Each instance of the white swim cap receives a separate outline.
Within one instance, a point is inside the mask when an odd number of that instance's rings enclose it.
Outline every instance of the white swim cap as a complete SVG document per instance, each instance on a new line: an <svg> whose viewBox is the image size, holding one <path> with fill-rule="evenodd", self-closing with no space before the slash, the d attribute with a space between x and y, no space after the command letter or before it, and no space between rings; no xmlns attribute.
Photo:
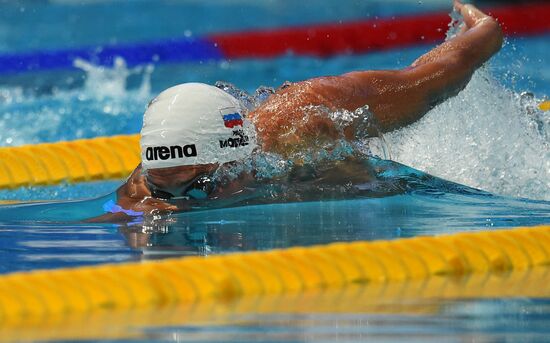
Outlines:
<svg viewBox="0 0 550 343"><path fill-rule="evenodd" d="M243 116L244 110L237 99L220 89L206 84L198 83L185 83L170 88L164 91L153 100L144 114L143 125L141 132L141 146L142 166L144 170L158 168L191 165L231 162L248 157L256 146L256 136L253 124Z"/></svg>

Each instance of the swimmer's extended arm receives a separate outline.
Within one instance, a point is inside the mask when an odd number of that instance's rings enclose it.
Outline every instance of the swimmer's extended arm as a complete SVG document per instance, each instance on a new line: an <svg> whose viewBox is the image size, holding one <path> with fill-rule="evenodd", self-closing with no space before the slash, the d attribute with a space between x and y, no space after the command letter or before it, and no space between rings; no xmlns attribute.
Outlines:
<svg viewBox="0 0 550 343"><path fill-rule="evenodd" d="M474 71L500 49L504 37L497 22L471 5L463 5L456 0L454 7L463 14L465 25L464 30L458 35L440 45L418 59L409 67L403 70L385 71L357 71L339 76L321 77L292 84L279 90L250 115L256 125L264 150L287 154L315 144L320 144L327 139L337 139L340 135L337 127L329 116L317 115L324 108L331 111L343 109L353 111L366 105L378 120L382 131L389 131L412 123L419 119L432 108L446 99L455 95L467 84ZM364 118L358 118L343 131L348 139L353 139L358 134L362 134L358 128L358 122Z"/></svg>
<svg viewBox="0 0 550 343"><path fill-rule="evenodd" d="M503 35L499 25L493 18L485 14L472 5L464 5L455 0L455 8L460 11L464 18L465 26L462 33L440 45L418 59L407 69L396 71L366 71L354 72L341 76L345 83L350 83L359 95L350 99L346 105L354 107L363 102L368 105L381 124L383 130L387 131L407 125L417 120L433 107L456 94L463 89L470 79L474 71L478 68L494 54L500 50L503 40Z"/></svg>

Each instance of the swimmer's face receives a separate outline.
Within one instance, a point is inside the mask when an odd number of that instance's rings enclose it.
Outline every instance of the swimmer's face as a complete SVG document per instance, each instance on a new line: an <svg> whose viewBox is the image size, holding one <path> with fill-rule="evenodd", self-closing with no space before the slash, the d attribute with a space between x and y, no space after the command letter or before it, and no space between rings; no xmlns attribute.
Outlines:
<svg viewBox="0 0 550 343"><path fill-rule="evenodd" d="M210 176L217 168L219 164L207 164L203 165L185 166L163 168L149 169L146 176L148 185L153 197L164 199L178 198L187 196L187 192L195 186L194 184L201 181L202 178Z"/></svg>

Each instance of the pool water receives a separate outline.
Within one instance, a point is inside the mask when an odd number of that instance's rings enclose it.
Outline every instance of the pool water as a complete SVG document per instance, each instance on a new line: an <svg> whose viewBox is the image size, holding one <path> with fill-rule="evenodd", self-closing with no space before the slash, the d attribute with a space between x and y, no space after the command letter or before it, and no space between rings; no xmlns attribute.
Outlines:
<svg viewBox="0 0 550 343"><path fill-rule="evenodd" d="M0 199L28 201L74 201L0 208L0 273L28 270L195 255L271 249L343 241L385 239L550 223L550 113L534 110L535 104L550 94L550 68L547 63L549 35L509 39L500 54L474 76L467 88L458 96L435 108L418 123L384 136L384 156L400 163L378 161L383 167L380 176L400 185L400 194L388 196L362 196L350 199L209 209L158 218L142 218L127 224L75 224L75 220L94 213L123 180L0 191ZM532 279L523 274L506 278L517 292L511 296L493 291L488 285L484 296L437 297L426 299L419 296L376 298L368 287L312 294L300 309L273 306L274 302L291 303L297 299L268 299L272 313L262 313L259 303L203 304L166 317L164 323L150 313L151 323L114 321L110 330L122 332L120 340L207 341L338 341L371 340L456 341L542 341L550 332L549 294L535 297L520 285ZM143 109L152 97L166 87L186 81L214 82L222 80L252 94L260 85L276 87L287 80L294 81L316 76L338 74L359 69L388 69L406 66L431 46L420 46L398 50L324 59L289 56L268 60L243 60L127 67L122 59L110 69L81 62L76 69L0 75L0 145L4 146L140 132ZM0 3L0 54L120 42L136 42L218 32L401 15L447 9L448 1L317 1L314 6L287 1L270 2L158 1L111 2L107 1L72 2L59 0L46 2L24 1ZM311 299L332 301L331 306L319 309ZM105 329L90 339L113 339ZM404 295L411 285L396 285ZM467 285L468 280L446 282ZM489 284L485 279L473 285Z"/></svg>

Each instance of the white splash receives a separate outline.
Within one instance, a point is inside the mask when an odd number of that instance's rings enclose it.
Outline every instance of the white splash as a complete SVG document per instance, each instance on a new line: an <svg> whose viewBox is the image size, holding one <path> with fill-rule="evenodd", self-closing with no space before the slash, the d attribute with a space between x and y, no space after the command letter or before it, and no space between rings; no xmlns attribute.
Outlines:
<svg viewBox="0 0 550 343"><path fill-rule="evenodd" d="M504 88L492 78L487 66L476 72L468 86L457 96L436 107L417 123L385 135L392 159L442 178L498 194L515 197L550 200L550 112L544 113L536 108L537 99L523 97Z"/></svg>
<svg viewBox="0 0 550 343"><path fill-rule="evenodd" d="M75 66L86 73L83 87L75 89L53 89L52 93L42 94L24 90L19 87L9 88L0 88L0 146L29 144L47 141L69 140L81 138L118 134L138 131L141 126L141 120L145 106L152 97L150 77L153 71L152 66L142 66L129 69L123 59L117 58L112 67L96 66L83 60L75 60ZM129 87L128 79L133 76L141 77L141 83L136 87Z"/></svg>
<svg viewBox="0 0 550 343"><path fill-rule="evenodd" d="M130 76L137 74L143 74L142 81L137 93L138 96L145 96L150 94L151 88L150 80L153 70L153 65L139 66L129 69L124 59L120 57L116 57L112 67L101 66L97 66L81 59L76 59L73 63L74 66L86 72L86 76L83 94L88 94L93 97L101 99L108 97L115 99L124 97L127 92L127 81Z"/></svg>

